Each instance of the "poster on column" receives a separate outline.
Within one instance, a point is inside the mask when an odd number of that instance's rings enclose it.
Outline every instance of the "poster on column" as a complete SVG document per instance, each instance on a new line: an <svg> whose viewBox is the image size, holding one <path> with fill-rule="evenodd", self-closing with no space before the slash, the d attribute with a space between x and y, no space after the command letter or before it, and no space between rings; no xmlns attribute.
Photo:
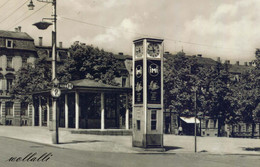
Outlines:
<svg viewBox="0 0 260 167"><path fill-rule="evenodd" d="M143 60L137 60L139 61L135 61L135 67L134 71L135 77L135 83L134 87L135 95L135 104L142 104L143 102Z"/></svg>
<svg viewBox="0 0 260 167"><path fill-rule="evenodd" d="M148 104L160 104L161 102L161 64L160 60L147 60L147 100Z"/></svg>

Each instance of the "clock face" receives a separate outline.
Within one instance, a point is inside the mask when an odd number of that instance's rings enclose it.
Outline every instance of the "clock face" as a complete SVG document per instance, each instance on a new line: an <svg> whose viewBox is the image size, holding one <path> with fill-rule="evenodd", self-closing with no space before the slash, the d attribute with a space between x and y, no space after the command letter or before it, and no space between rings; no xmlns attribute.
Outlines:
<svg viewBox="0 0 260 167"><path fill-rule="evenodd" d="M142 43L137 43L135 46L135 56L138 57L142 57L143 53L143 47Z"/></svg>
<svg viewBox="0 0 260 167"><path fill-rule="evenodd" d="M147 50L148 56L156 58L160 56L160 48L159 43L149 43L148 46Z"/></svg>

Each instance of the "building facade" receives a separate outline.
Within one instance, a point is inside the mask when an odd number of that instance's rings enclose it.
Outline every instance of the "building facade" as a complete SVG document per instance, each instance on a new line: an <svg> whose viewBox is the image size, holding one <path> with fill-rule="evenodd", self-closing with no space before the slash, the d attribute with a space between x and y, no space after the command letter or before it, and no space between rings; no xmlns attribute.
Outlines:
<svg viewBox="0 0 260 167"><path fill-rule="evenodd" d="M21 103L21 102L11 97L9 92L15 78L16 72L26 64L24 63L31 63L33 64L37 56L36 49L34 44L34 40L26 33L21 31L21 27L17 27L14 31L4 31L0 30L0 124L7 125L14 125L18 126L23 125L27 125L31 124L30 116L30 112L31 108L29 104L25 103Z"/></svg>

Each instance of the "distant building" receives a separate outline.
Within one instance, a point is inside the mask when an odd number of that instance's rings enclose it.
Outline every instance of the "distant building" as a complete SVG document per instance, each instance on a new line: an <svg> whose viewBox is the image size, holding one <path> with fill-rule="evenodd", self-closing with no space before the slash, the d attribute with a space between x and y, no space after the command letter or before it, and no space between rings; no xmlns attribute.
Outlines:
<svg viewBox="0 0 260 167"><path fill-rule="evenodd" d="M0 30L0 114L0 124L7 125L16 125L18 126L23 125L27 125L31 124L30 119L29 120L31 108L27 103L22 103L16 100L11 98L9 91L12 85L15 78L15 74L19 69L23 67L25 63L31 63L33 64L37 56L36 49L34 43L34 39L30 37L27 33L21 31L21 27L17 27L14 31L6 31Z"/></svg>

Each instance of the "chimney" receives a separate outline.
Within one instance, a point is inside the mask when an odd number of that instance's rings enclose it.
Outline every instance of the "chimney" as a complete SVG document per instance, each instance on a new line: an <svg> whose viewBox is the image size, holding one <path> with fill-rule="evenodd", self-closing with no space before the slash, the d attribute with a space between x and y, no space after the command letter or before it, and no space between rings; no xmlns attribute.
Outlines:
<svg viewBox="0 0 260 167"><path fill-rule="evenodd" d="M18 28L15 28L15 32L18 32Z"/></svg>
<svg viewBox="0 0 260 167"><path fill-rule="evenodd" d="M197 57L202 57L202 54L198 54Z"/></svg>
<svg viewBox="0 0 260 167"><path fill-rule="evenodd" d="M230 60L225 60L225 64L230 64Z"/></svg>
<svg viewBox="0 0 260 167"><path fill-rule="evenodd" d="M119 52L118 54L120 55L124 55L123 52Z"/></svg>
<svg viewBox="0 0 260 167"><path fill-rule="evenodd" d="M221 60L219 56L217 59L217 63L218 61L220 64Z"/></svg>
<svg viewBox="0 0 260 167"><path fill-rule="evenodd" d="M39 37L39 46L42 46L42 44L43 40L42 42L43 37Z"/></svg>
<svg viewBox="0 0 260 167"><path fill-rule="evenodd" d="M59 42L59 48L62 48L62 42Z"/></svg>
<svg viewBox="0 0 260 167"><path fill-rule="evenodd" d="M239 65L239 61L236 61L236 65Z"/></svg>
<svg viewBox="0 0 260 167"><path fill-rule="evenodd" d="M248 66L248 63L246 62L243 63L245 64L243 65Z"/></svg>
<svg viewBox="0 0 260 167"><path fill-rule="evenodd" d="M18 26L18 32L21 32L21 26Z"/></svg>

